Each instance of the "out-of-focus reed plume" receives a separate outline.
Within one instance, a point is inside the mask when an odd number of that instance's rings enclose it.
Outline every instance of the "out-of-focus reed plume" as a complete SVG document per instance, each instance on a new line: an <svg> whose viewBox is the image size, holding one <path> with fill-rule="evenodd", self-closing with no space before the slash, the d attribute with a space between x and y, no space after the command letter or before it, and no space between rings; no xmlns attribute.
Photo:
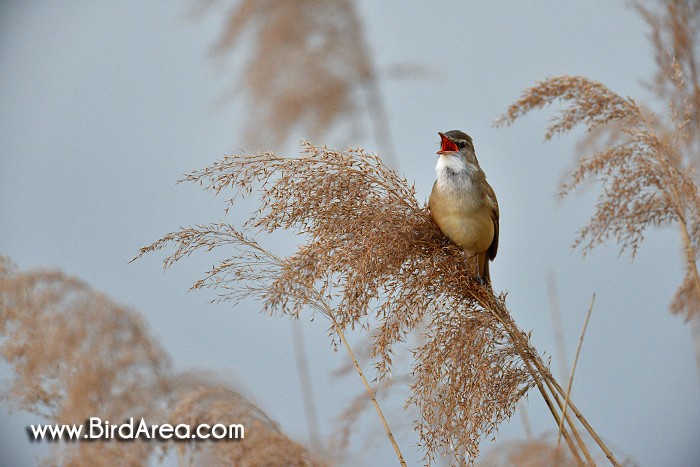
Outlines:
<svg viewBox="0 0 700 467"><path fill-rule="evenodd" d="M612 144L582 158L568 181L561 187L561 195L565 196L586 181L599 181L602 185L594 215L580 231L574 246L582 246L584 253L610 239L616 240L623 251L628 250L635 256L648 227L674 223L680 227L685 261L685 276L674 298L671 308L673 312L682 314L688 319L700 313L700 283L696 263L700 246L700 195L696 181L696 173L692 163L689 139L698 136L690 132L689 126L692 110L689 102L684 102L681 109L670 103L669 111L672 126L667 128L630 98L623 98L600 83L584 77L562 76L548 79L526 90L523 96L513 104L499 122L510 124L526 113L557 101L570 103L554 120L545 133L546 139L568 131L580 124L586 126L589 131L607 131ZM673 78L679 91L685 87L680 65L676 64ZM599 132L592 135L598 142L600 136Z"/></svg>
<svg viewBox="0 0 700 467"><path fill-rule="evenodd" d="M0 354L13 370L12 384L5 396L15 407L41 416L57 424L84 424L89 417L97 416L114 424L122 423L130 417L153 417L158 411L158 401L168 389L169 361L163 350L144 333L142 321L136 313L114 303L79 280L56 271L42 270L20 273L8 259L2 259L0 266ZM125 443L85 442L71 443L63 442L55 445L52 457L66 465L106 465L110 459L119 459L128 464L139 464L149 457L158 444L152 442L136 441Z"/></svg>
<svg viewBox="0 0 700 467"><path fill-rule="evenodd" d="M42 270L20 273L9 259L0 257L0 356L12 369L9 388L3 388L2 395L14 407L40 416L53 424L83 424L92 416L116 426L133 417L137 426L142 416L149 425L169 423L173 426L183 423L190 425L192 433L198 423L244 424L244 439L213 442L166 442L153 439L62 442L52 444L50 464L83 466L120 465L148 465L175 447L186 457L229 465L326 465L300 445L286 436L272 420L242 395L209 377L193 374L176 376L171 371L169 358L147 333L138 314L114 303L81 281L57 271Z"/></svg>
<svg viewBox="0 0 700 467"><path fill-rule="evenodd" d="M700 35L700 2L693 0L663 0L654 2L656 7L645 6L648 2L633 2L634 6L647 23L650 29L649 37L654 49L654 57L657 67L654 78L646 84L661 104L670 103L674 109L685 109L689 135L687 142L688 147L684 154L688 162L694 164L697 169L700 164L700 87L697 50L697 42ZM683 80L679 83L676 76L679 72L675 68L679 68ZM662 119L665 112L661 112Z"/></svg>
<svg viewBox="0 0 700 467"><path fill-rule="evenodd" d="M550 435L523 440L505 441L500 442L487 451L480 465L484 467L503 467L508 466L531 467L551 466L572 467L580 465L563 446L558 446L556 440L552 440Z"/></svg>
<svg viewBox="0 0 700 467"><path fill-rule="evenodd" d="M495 124L510 124L525 114L557 101L569 104L546 130L545 139L564 133L579 125L584 125L589 133L578 143L579 164L559 192L563 197L584 182L596 181L602 184L594 215L580 231L574 246L582 246L584 254L597 245L611 239L618 241L622 251L628 249L634 257L648 227L674 224L679 227L684 265L684 276L670 304L670 310L689 321L693 335L696 361L700 371L700 276L696 267L700 250L700 199L698 171L700 164L700 85L696 45L700 31L700 3L693 0L662 0L653 9L642 2L632 4L651 28L650 38L657 67L654 77L647 85L662 106L661 112L653 113L629 97L623 98L602 84L584 77L561 76L545 80L526 90Z"/></svg>
<svg viewBox="0 0 700 467"><path fill-rule="evenodd" d="M229 421L244 425L244 438L236 441L218 441L194 443L175 443L176 448L180 451L181 458L187 459L191 465L219 465L288 467L315 466L323 466L327 464L314 456L304 447L292 440L284 434L276 423L254 404L239 393L213 378L205 375L191 373L178 376L173 381L169 399L169 424L186 423L193 427L205 423L211 426Z"/></svg>
<svg viewBox="0 0 700 467"><path fill-rule="evenodd" d="M371 118L371 134L383 149L386 157L390 152L389 127L379 89L378 79L365 38L363 26L353 0L304 0L289 2L280 2L272 0L243 0L234 3L227 11L225 26L211 50L218 57L234 51L246 57L239 80L234 86L236 93L242 89L246 94L246 121L244 138L248 145L270 149L280 147L295 129L302 129L304 134L316 139L342 124L345 135L362 132L364 112ZM199 9L210 10L219 2L202 2Z"/></svg>

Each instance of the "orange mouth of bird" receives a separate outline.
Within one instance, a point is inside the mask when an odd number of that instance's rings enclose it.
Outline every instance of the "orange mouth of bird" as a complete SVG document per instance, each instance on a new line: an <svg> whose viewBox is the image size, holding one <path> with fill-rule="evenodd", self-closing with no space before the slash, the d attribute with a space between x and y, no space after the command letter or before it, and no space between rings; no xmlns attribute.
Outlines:
<svg viewBox="0 0 700 467"><path fill-rule="evenodd" d="M442 154L456 152L458 151L458 148L454 142L452 141L442 133L439 133L441 140L441 150L436 154Z"/></svg>

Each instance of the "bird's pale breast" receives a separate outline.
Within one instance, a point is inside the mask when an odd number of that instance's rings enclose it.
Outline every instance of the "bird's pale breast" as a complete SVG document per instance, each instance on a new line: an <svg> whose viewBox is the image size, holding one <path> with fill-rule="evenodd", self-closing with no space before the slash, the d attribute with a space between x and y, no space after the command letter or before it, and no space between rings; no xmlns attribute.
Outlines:
<svg viewBox="0 0 700 467"><path fill-rule="evenodd" d="M483 203L483 200L468 193L461 193L462 190L457 190L442 188L436 185L431 193L429 204L433 217L444 234L464 250L473 253L481 253L486 251L492 243L495 233L493 220L489 210L483 208L479 203Z"/></svg>

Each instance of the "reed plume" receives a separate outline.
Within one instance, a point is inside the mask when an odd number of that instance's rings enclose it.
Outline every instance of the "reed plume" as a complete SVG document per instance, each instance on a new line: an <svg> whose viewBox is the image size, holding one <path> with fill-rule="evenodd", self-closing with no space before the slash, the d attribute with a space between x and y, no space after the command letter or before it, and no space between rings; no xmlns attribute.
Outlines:
<svg viewBox="0 0 700 467"><path fill-rule="evenodd" d="M388 151L390 145L389 128L379 89L378 80L366 42L362 23L352 0L306 0L290 2L279 2L268 0L243 0L232 4L228 9L224 27L212 48L213 54L219 58L234 51L244 63L238 80L233 87L236 93L243 90L247 101L244 139L250 146L280 147L296 129L312 137L319 137L338 127L346 134L363 133L362 117L366 114L372 119L372 133L378 143ZM200 2L202 10L213 10L213 2Z"/></svg>
<svg viewBox="0 0 700 467"><path fill-rule="evenodd" d="M572 467L580 465L566 449L557 445L556 439L552 439L552 435L546 435L531 439L500 442L486 453L481 464L484 467L503 467L507 466L532 467L549 466Z"/></svg>
<svg viewBox="0 0 700 467"><path fill-rule="evenodd" d="M21 273L7 258L0 260L0 354L13 370L10 388L2 394L15 407L43 417L55 424L84 424L89 417L97 416L112 423L121 423L130 417L152 417L158 412L158 398L167 390L170 364L163 350L144 333L141 318L134 312L115 304L83 282L56 271L43 270ZM105 465L116 459L131 465L145 463L157 446L154 442L139 440L132 443L100 442L57 443L52 446L52 463L68 465Z"/></svg>
<svg viewBox="0 0 700 467"><path fill-rule="evenodd" d="M565 467L581 465L571 454L568 450L558 444L556 431L549 431L538 436L520 440L510 440L499 442L486 452L480 465L484 467L516 466L523 467L558 466ZM631 456L625 456L620 464L629 467L634 467L639 465ZM593 457L593 465L597 465L605 462L605 458L601 454Z"/></svg>
<svg viewBox="0 0 700 467"><path fill-rule="evenodd" d="M339 151L304 142L301 157L286 158L267 152L227 156L208 167L190 173L183 180L200 184L215 193L230 192L227 212L239 197L257 193L261 205L240 228L224 222L182 228L141 249L138 256L172 246L174 250L163 260L166 267L197 251L226 247L228 255L193 285L194 289L212 287L218 290L218 300L236 300L250 296L260 299L267 313L297 316L305 309L316 310L330 319L330 336L344 341L344 330L372 328L371 355L377 359L376 377L380 381L392 374L394 348L421 325L428 339L414 353L412 394L407 402L416 406L420 415L415 423L428 462L443 454L453 463L470 463L477 457L480 439L493 434L499 422L511 416L519 399L531 388L537 385L556 419L563 404L564 391L558 386L525 334L514 323L505 305L505 295L495 296L468 273L471 259L445 240L426 207L418 205L413 187L382 163L378 155L359 149ZM297 233L303 242L292 255L282 258L261 246L257 237L286 228ZM569 417L563 433L569 446L576 452L573 422ZM368 393L374 402L374 393L367 384ZM570 404L577 417L584 417Z"/></svg>
<svg viewBox="0 0 700 467"><path fill-rule="evenodd" d="M192 432L199 423L244 424L245 438L237 441L197 442L161 441L141 438L134 441L53 442L46 464L83 466L120 465L148 465L161 459L173 448L192 463L252 466L327 465L289 437L265 413L239 393L211 377L194 373L180 375L173 373L168 356L147 332L138 313L116 304L81 281L57 271L44 270L20 272L9 259L0 257L0 357L13 369L8 388L3 388L2 395L13 407L35 414L54 424L84 424L89 417L97 417L114 425L133 417L138 422L142 416L148 425L169 423L173 426L183 423L190 425Z"/></svg>
<svg viewBox="0 0 700 467"><path fill-rule="evenodd" d="M584 253L608 239L616 239L623 251L629 248L633 257L648 227L675 223L679 228L683 247L684 277L670 305L671 311L697 323L700 319L700 277L696 268L700 243L700 199L697 170L700 159L700 85L695 46L700 32L700 3L687 0L660 1L658 10L653 10L639 1L632 4L650 26L650 37L657 69L654 78L647 85L664 107L661 113L653 113L629 97L623 98L600 83L584 77L563 76L547 79L526 90L521 98L512 104L496 124L511 124L526 113L557 101L569 103L544 134L546 139L571 130L574 126L583 125L589 131L577 148L581 156L578 166L560 192L563 197L585 181L600 181L602 186L594 215L580 231L574 246L583 246ZM698 362L700 367L700 347L696 343ZM695 339L700 342L700 333Z"/></svg>
<svg viewBox="0 0 700 467"><path fill-rule="evenodd" d="M583 147L587 148L605 141L609 144L591 155L582 157L578 165L560 191L561 196L565 196L586 181L596 181L602 185L593 216L579 232L574 245L582 247L584 254L596 246L612 239L618 242L622 251L629 250L633 257L640 246L647 227L671 224L679 225L684 248L685 276L670 307L673 312L684 315L688 319L700 313L700 281L696 264L700 243L700 195L696 181L696 173L692 163L694 154L690 153L691 139L697 136L688 130L693 111L691 103L684 100L680 109L673 102L669 103L670 127L666 127L629 97L623 98L600 83L581 76L561 76L545 80L526 90L521 98L512 104L496 124L510 124L525 114L557 101L568 103L547 129L544 137L549 140L555 135L567 132L579 125L585 126L592 135ZM681 65L676 61L673 70L673 83L680 94L685 87Z"/></svg>
<svg viewBox="0 0 700 467"><path fill-rule="evenodd" d="M664 105L670 104L675 109L686 109L689 136L683 156L697 168L700 163L700 84L696 46L700 33L700 3L692 0L664 0L657 3L659 9L653 9L638 1L632 4L650 28L649 38L654 51L654 58L656 65L656 72L653 78L646 83L658 102ZM682 82L678 83L676 67L680 69L680 73L683 78ZM663 118L666 113L662 111L659 116Z"/></svg>
<svg viewBox="0 0 700 467"><path fill-rule="evenodd" d="M253 403L227 385L203 374L189 373L173 378L171 391L168 396L169 420L170 424L186 423L193 427L205 423L211 425L228 421L243 425L245 438L234 441L219 441L192 443L168 443L167 448L176 447L182 458L187 460L190 465L219 465L289 467L320 467L328 464L313 455L304 447L289 438L272 419Z"/></svg>

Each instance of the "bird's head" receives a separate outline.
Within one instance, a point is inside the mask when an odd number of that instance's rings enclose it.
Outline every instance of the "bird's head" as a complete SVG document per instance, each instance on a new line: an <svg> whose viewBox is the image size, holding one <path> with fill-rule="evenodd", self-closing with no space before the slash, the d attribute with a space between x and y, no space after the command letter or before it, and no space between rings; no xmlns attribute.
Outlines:
<svg viewBox="0 0 700 467"><path fill-rule="evenodd" d="M469 135L459 130L452 130L444 133L440 132L438 133L441 139L441 148L437 153L440 157L437 165L448 167L454 172L463 172L475 165L478 167L478 162L476 156L472 139Z"/></svg>

